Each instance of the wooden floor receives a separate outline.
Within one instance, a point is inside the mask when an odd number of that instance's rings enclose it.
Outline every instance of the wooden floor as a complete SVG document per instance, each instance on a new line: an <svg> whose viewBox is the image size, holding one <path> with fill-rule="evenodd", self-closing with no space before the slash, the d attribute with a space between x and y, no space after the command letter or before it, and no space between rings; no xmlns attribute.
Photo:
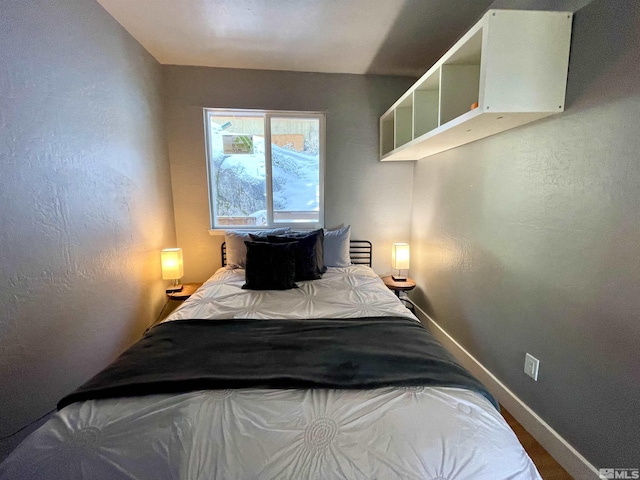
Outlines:
<svg viewBox="0 0 640 480"><path fill-rule="evenodd" d="M545 480L572 480L572 478L542 446L523 428L503 406L501 406L501 413L507 422L515 432L521 443L536 466L541 476Z"/></svg>

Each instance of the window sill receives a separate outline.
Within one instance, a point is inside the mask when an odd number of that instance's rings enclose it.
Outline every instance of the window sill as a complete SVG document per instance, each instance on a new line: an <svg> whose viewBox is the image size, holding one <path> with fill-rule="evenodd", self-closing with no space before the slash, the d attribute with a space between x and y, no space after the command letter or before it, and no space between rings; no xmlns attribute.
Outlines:
<svg viewBox="0 0 640 480"><path fill-rule="evenodd" d="M208 231L210 236L224 236L227 230L240 231L247 231L252 232L262 230L268 230L276 228L280 228L280 226L276 227L252 228L231 227L227 229L209 229ZM290 224L288 225L284 225L281 227L288 227L292 230L299 231L311 231L316 230L325 227L318 225L309 226L309 225L304 226L300 225Z"/></svg>

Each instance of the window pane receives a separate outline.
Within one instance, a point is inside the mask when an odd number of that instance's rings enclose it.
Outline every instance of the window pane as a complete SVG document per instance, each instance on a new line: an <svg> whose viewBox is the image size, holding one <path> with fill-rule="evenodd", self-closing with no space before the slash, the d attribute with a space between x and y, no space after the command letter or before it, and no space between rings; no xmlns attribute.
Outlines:
<svg viewBox="0 0 640 480"><path fill-rule="evenodd" d="M216 227L232 226L267 225L264 131L264 116L252 116L221 114L209 114L210 142L209 150L210 172L215 214L214 221Z"/></svg>
<svg viewBox="0 0 640 480"><path fill-rule="evenodd" d="M320 121L316 118L298 118L288 117L271 117L272 177L274 223L319 223L320 189Z"/></svg>

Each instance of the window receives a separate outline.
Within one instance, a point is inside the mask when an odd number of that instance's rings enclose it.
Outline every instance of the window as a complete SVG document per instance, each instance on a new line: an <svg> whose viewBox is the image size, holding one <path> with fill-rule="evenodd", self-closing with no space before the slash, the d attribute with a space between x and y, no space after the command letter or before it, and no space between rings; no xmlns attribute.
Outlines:
<svg viewBox="0 0 640 480"><path fill-rule="evenodd" d="M247 228L252 229L288 226L307 228L317 228L323 226L325 135L325 116L321 113L248 110L204 109L211 223L212 229L237 228Z"/></svg>

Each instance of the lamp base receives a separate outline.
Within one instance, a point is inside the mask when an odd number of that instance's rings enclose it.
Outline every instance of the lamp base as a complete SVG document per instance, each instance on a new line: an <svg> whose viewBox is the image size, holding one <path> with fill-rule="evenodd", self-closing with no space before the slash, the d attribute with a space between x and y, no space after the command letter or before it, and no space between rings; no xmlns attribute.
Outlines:
<svg viewBox="0 0 640 480"><path fill-rule="evenodd" d="M171 285L166 288L166 293L172 293L182 291L183 287L182 283L177 285Z"/></svg>
<svg viewBox="0 0 640 480"><path fill-rule="evenodd" d="M403 276L398 276L392 275L392 279L397 282L405 282L407 281L407 277Z"/></svg>

